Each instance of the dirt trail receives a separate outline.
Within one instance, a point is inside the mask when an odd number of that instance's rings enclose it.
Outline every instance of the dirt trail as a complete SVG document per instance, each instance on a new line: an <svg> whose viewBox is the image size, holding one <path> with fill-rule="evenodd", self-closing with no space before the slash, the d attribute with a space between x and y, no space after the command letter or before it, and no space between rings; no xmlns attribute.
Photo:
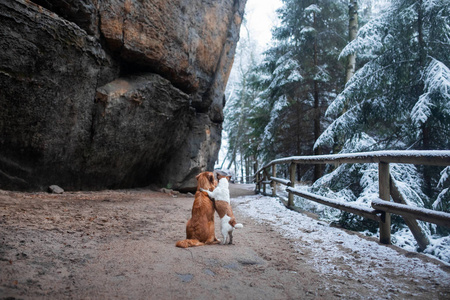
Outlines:
<svg viewBox="0 0 450 300"><path fill-rule="evenodd" d="M193 197L183 195L173 196L148 190L133 190L67 193L60 195L41 193L21 193L0 191L0 299L230 299L330 299L334 298L357 299L379 299L388 298L383 286L379 287L380 294L374 295L360 282L324 276L318 272L310 262L310 253L307 246L300 252L294 251L291 242L283 238L268 225L261 225L241 214L238 207L234 208L237 219L245 227L234 232L234 245L216 245L185 249L175 248L175 241L185 238L185 225L190 215ZM389 298L435 299L449 299L449 286L431 286L425 290L412 279L410 285L398 291L389 291ZM252 191L232 184L232 196L249 195ZM216 233L219 238L219 224L216 216Z"/></svg>

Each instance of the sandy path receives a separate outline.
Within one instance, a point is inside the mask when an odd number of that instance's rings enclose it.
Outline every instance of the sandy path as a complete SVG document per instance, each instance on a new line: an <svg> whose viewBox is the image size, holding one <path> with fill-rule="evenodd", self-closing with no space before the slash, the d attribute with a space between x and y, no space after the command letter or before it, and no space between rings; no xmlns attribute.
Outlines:
<svg viewBox="0 0 450 300"><path fill-rule="evenodd" d="M41 193L20 193L0 191L0 299L134 299L326 299L342 297L346 299L384 299L388 293L380 286L378 295L370 294L361 282L323 276L311 265L310 252L306 245L300 252L293 250L292 242L283 238L268 225L261 225L240 213L239 206L234 208L237 220L244 224L244 228L234 232L234 245L217 245L185 249L175 248L175 241L185 238L185 224L190 215L193 197L183 196L173 197L166 194L145 190L81 192L56 195ZM389 291L389 298L448 299L450 292L449 286L431 286L426 290L412 280L406 291ZM232 184L232 196L245 195L252 192ZM219 227L216 222L216 232L219 237Z"/></svg>

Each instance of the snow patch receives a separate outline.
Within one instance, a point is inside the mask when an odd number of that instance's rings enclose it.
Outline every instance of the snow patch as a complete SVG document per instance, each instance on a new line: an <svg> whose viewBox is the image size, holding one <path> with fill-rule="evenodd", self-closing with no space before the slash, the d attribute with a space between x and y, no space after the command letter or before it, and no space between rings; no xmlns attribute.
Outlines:
<svg viewBox="0 0 450 300"><path fill-rule="evenodd" d="M380 284L389 284L386 277L397 276L432 278L440 284L447 285L450 280L450 274L444 271L436 264L413 257L408 257L391 248L346 232L337 228L329 227L327 223L313 219L302 214L287 209L277 198L255 195L231 199L234 206L242 213L251 217L259 223L271 226L283 236L292 240L296 246L296 250L301 254L301 249L307 247L312 251L313 263L321 273L338 276L343 276L357 280L371 280L376 281ZM443 237L441 241L433 240L432 244L425 252L430 253L438 251L442 260L450 259L450 237ZM406 235L410 233L405 233L396 237L399 243L406 245L405 249L414 249ZM350 268L345 270L335 266L343 262ZM387 266L389 270L389 275L385 274Z"/></svg>

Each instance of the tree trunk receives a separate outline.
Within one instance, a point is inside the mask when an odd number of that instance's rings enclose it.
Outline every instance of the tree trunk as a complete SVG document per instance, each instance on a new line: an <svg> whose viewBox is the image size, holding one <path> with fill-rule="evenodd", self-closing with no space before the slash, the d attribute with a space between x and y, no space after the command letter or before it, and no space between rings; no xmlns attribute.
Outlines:
<svg viewBox="0 0 450 300"><path fill-rule="evenodd" d="M245 181L244 180L244 165L242 153L244 152L240 151L241 155L240 154L241 162L240 160L241 167L240 165L241 169L241 182Z"/></svg>
<svg viewBox="0 0 450 300"><path fill-rule="evenodd" d="M314 112L314 119L313 123L314 129L314 143L318 140L321 132L320 127L320 118L321 120L320 112L319 89L317 80L313 80ZM313 181L315 181L321 177L322 173L322 164L316 164L314 168L314 176ZM314 65L316 71L318 67L318 57L317 40L317 36L314 41ZM314 155L318 155L322 154L322 150L320 146L314 149ZM314 29L316 26L316 15L314 12L314 25Z"/></svg>
<svg viewBox="0 0 450 300"><path fill-rule="evenodd" d="M422 0L419 0L417 5L418 13L418 18L417 22L419 53L419 63L421 70L424 70L427 56L426 52L424 39L423 34L423 19ZM430 150L430 129L427 121L421 126L422 136L422 150ZM430 195L432 190L432 186L431 177L432 167L425 165L423 168L423 173L425 188L425 192ZM424 84L420 81L418 89L420 93L423 93L424 88Z"/></svg>
<svg viewBox="0 0 450 300"><path fill-rule="evenodd" d="M348 41L350 42L354 40L356 37L358 29L358 9L357 0L349 0L349 24L348 28L349 32L349 37ZM356 65L356 53L355 53L348 55L347 59L346 78L345 82L347 83L354 74L355 73Z"/></svg>
<svg viewBox="0 0 450 300"><path fill-rule="evenodd" d="M250 175L250 157L246 157L245 162L246 160L246 165L245 178L244 183L248 183L248 179Z"/></svg>
<svg viewBox="0 0 450 300"><path fill-rule="evenodd" d="M238 174L237 167L237 163L234 163L234 173L237 180ZM233 160L236 161L236 156L234 156ZM231 164L230 165L231 167Z"/></svg>
<svg viewBox="0 0 450 300"><path fill-rule="evenodd" d="M236 147L233 151L232 156L231 154L231 159L228 165L227 169L230 170L231 170L231 168L234 162L235 162L236 154Z"/></svg>
<svg viewBox="0 0 450 300"><path fill-rule="evenodd" d="M357 0L349 0L348 5L349 10L348 11L348 16L349 20L348 27L348 44L356 38L359 26L358 23L358 7ZM348 55L347 60L346 73L345 84L349 81L354 74L356 70L356 53L351 53L353 54ZM342 148L342 144L335 137L335 142L333 146L333 153L339 153ZM344 103L343 112L341 113L345 113L349 109L348 99L346 99Z"/></svg>

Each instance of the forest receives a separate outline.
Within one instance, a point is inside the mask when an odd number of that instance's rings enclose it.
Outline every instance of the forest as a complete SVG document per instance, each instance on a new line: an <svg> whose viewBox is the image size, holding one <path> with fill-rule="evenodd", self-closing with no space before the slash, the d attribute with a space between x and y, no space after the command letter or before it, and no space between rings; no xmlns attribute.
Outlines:
<svg viewBox="0 0 450 300"><path fill-rule="evenodd" d="M227 87L224 129L228 147L223 167L233 168L239 177L251 176L255 166L261 166L274 159L289 156L315 155L384 150L450 150L450 2L443 0L395 0L391 1L361 0L283 0L283 6L277 10L279 24L272 29L272 40L269 47L260 55L251 36L242 31L231 78ZM297 181L307 189L324 196L365 203L378 196L377 164L344 164L339 166L304 166L297 169ZM450 213L450 167L438 167L391 164L391 174L400 184L401 191L413 205ZM298 198L295 205L311 210L344 227L375 234L378 226L358 217L306 202ZM449 230L421 222L421 227L431 236L435 236L433 252L438 255L439 250L450 245ZM394 218L394 243L414 248L413 242L406 235L403 220Z"/></svg>

